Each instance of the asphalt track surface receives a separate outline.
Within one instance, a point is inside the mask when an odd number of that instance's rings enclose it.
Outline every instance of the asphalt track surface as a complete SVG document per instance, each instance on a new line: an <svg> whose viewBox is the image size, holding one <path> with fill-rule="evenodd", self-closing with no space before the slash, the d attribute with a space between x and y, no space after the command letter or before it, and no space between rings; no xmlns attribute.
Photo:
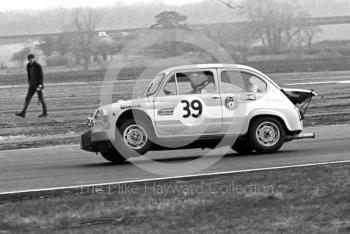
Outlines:
<svg viewBox="0 0 350 234"><path fill-rule="evenodd" d="M102 183L127 181L145 179L160 178L162 177L142 170L130 163L119 165L112 165L108 163L101 157L94 154L81 151L79 146L62 146L58 147L20 150L4 151L0 151L0 193L71 186L76 186ZM316 139L310 139L302 140L286 143L280 151L274 154L266 155L253 154L246 156L240 156L233 151L224 157L214 165L198 173L228 172L231 171L299 165L319 163L345 161L350 160L350 125L339 125L337 126L327 126L305 129L305 131L315 131L317 136ZM168 163L178 163L193 159L203 154L203 150L182 150L180 151L152 152L148 157L165 160ZM216 149L217 155L206 157L220 157L223 149Z"/></svg>

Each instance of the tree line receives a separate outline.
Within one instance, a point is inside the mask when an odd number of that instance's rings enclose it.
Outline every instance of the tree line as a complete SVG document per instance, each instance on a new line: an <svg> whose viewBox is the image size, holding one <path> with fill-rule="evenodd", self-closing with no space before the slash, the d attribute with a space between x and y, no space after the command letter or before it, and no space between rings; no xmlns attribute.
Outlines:
<svg viewBox="0 0 350 234"><path fill-rule="evenodd" d="M207 25L197 28L191 28L187 22L188 17L177 12L173 11L164 11L155 16L155 23L150 26L150 30L159 30L171 28L180 28L188 30L197 30L206 35L224 48L233 56L236 61L245 62L254 51L254 47L259 46L265 50L272 54L280 54L292 49L300 47L311 47L314 39L320 32L320 28L316 26L310 26L303 24L303 19L310 17L295 1L289 0L279 1L281 0L243 0L238 2L230 0L217 0L233 11L231 13L241 17L245 23L241 25L226 23ZM97 10L85 8L75 10L71 16L70 28L64 32L57 36L48 36L41 41L36 47L41 50L47 58L47 63L51 62L56 65L77 64L82 65L84 70L88 70L91 62L100 62L107 61L109 57L117 54L122 46L129 39L123 40L118 36L109 37L101 32L101 35L97 35L96 30L103 17ZM183 53L186 46L187 50L194 50L196 49L188 45L170 44L165 43L157 47L166 51L167 55L174 55L179 48ZM12 60L22 62L30 48L26 48L12 55Z"/></svg>

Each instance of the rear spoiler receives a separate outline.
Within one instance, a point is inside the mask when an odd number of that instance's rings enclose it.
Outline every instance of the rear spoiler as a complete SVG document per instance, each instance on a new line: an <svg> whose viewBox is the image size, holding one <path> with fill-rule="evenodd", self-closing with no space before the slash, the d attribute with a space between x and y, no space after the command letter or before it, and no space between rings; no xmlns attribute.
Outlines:
<svg viewBox="0 0 350 234"><path fill-rule="evenodd" d="M306 113L311 102L313 97L318 95L317 94L314 90L296 89L292 89L282 88L281 90L289 99L295 106L297 106L301 115L302 119L304 119L305 113Z"/></svg>

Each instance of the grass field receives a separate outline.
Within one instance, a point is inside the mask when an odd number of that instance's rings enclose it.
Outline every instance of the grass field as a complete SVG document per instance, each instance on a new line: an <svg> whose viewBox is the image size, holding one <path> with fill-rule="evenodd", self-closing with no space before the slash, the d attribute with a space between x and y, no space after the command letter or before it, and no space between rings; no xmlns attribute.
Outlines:
<svg viewBox="0 0 350 234"><path fill-rule="evenodd" d="M95 192L99 189L89 189L81 194L41 199L35 199L0 203L0 233L21 232L44 233L185 233L325 233L350 233L350 227L350 164L340 164L314 167L244 173L203 178L142 183L126 186L114 187L112 192Z"/></svg>
<svg viewBox="0 0 350 234"><path fill-rule="evenodd" d="M27 87L25 83L26 78L22 76L8 77L3 77L0 81L0 150L18 148L35 147L47 145L68 144L74 144L79 143L79 134L86 130L86 120L93 110L100 106L100 88L103 77L103 71L92 71L88 73L79 72L52 74L47 74L46 81L45 96L49 111L49 117L44 119L37 118L42 108L37 102L37 96L34 97L25 119L15 117L14 113L22 108ZM295 85L287 87L314 89L320 95L312 101L305 123L306 126L350 123L350 83L345 84L329 84ZM273 73L269 75L281 86L293 83L335 81L350 80L350 72L346 71L336 72L290 73ZM124 71L121 75L122 80L117 81L114 85L113 101L130 99L135 85L139 91L147 86L148 81L136 81L130 80L136 72L132 69Z"/></svg>

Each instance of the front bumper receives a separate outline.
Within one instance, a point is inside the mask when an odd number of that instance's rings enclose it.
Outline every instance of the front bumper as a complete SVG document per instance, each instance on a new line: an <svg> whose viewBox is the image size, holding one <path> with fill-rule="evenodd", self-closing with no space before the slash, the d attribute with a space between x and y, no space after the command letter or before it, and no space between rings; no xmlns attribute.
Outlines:
<svg viewBox="0 0 350 234"><path fill-rule="evenodd" d="M111 142L105 129L90 129L81 135L81 139L80 143L81 149L86 151L93 152L102 152L108 150L111 144Z"/></svg>

